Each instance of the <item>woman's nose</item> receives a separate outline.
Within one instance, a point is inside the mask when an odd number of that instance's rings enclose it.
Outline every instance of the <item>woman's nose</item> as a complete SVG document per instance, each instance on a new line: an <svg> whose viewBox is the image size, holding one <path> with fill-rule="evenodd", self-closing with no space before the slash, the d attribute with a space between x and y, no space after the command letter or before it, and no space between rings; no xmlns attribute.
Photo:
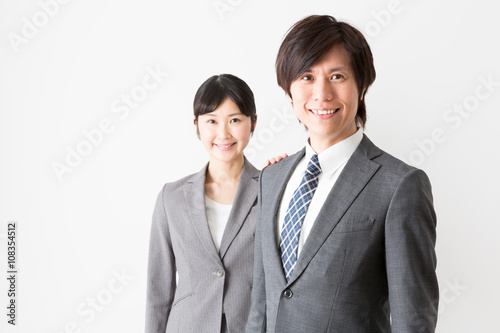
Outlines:
<svg viewBox="0 0 500 333"><path fill-rule="evenodd" d="M228 124L220 124L218 128L218 134L219 138L226 138L231 136L230 133L229 129Z"/></svg>

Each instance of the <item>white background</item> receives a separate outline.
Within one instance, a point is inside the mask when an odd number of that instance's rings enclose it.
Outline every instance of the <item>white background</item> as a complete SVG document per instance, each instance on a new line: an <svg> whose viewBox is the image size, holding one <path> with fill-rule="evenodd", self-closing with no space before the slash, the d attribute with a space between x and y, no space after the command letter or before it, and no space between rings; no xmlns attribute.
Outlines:
<svg viewBox="0 0 500 333"><path fill-rule="evenodd" d="M0 265L1 332L142 332L144 323L147 254L150 223L155 198L163 184L200 170L208 158L196 136L192 122L192 102L195 91L212 74L231 73L243 78L255 92L259 122L246 156L258 167L265 158L286 152L292 154L303 146L306 134L294 118L292 108L276 81L274 69L275 56L284 34L293 23L310 14L330 14L359 28L367 36L374 55L377 77L367 96L368 123L365 132L380 148L425 170L431 179L438 218L437 254L441 296L438 332L499 332L500 231L498 134L500 90L499 2L482 0L432 1L428 0L324 1L205 0L189 1L73 0L43 9L48 0L0 1ZM6 230L8 221L18 221L18 326L7 325ZM111 129L90 146L83 132L93 131L107 118ZM126 108L121 96L134 93L143 99L133 108ZM87 155L67 166L68 151L79 147ZM159 84L147 76L149 71L160 70ZM144 79L156 87L146 91L141 86ZM67 167L58 177L53 165ZM482 81L496 82L488 88Z"/></svg>

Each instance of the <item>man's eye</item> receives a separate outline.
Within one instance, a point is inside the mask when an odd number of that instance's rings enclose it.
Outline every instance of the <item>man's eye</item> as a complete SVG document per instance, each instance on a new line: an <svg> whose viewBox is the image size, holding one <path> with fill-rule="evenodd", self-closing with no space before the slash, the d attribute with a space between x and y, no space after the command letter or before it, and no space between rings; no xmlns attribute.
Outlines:
<svg viewBox="0 0 500 333"><path fill-rule="evenodd" d="M308 75L303 75L302 77L302 81L303 80L309 81L313 79L312 75L306 74Z"/></svg>
<svg viewBox="0 0 500 333"><path fill-rule="evenodd" d="M342 79L346 78L341 74L333 74L331 78L335 80Z"/></svg>

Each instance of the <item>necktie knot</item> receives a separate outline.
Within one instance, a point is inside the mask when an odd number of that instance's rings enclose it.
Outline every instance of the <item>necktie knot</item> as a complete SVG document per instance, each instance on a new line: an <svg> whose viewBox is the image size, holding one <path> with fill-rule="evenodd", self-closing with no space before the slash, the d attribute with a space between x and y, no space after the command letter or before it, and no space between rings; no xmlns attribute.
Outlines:
<svg viewBox="0 0 500 333"><path fill-rule="evenodd" d="M313 177L311 178L317 177L322 171L317 154L314 154L308 164L306 171L308 173Z"/></svg>

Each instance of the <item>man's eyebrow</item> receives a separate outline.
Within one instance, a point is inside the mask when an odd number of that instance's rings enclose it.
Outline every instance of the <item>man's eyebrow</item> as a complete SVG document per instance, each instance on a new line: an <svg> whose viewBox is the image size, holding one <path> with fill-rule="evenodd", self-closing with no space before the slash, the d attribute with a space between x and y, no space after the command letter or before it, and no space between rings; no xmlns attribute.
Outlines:
<svg viewBox="0 0 500 333"><path fill-rule="evenodd" d="M340 67L335 67L330 69L329 72L342 71L349 71L349 68L346 66L338 66ZM305 70L304 73L311 73L314 71L310 68L309 68Z"/></svg>
<svg viewBox="0 0 500 333"><path fill-rule="evenodd" d="M337 67L330 69L330 72L341 71L348 71L348 67L346 66L341 66Z"/></svg>

